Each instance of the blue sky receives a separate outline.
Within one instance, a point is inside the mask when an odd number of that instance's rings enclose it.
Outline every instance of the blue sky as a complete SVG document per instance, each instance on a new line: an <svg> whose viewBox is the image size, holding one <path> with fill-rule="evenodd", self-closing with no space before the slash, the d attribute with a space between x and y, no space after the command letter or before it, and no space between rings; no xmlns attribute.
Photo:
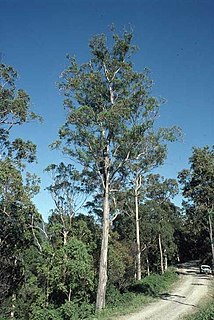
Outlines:
<svg viewBox="0 0 214 320"><path fill-rule="evenodd" d="M140 50L133 58L136 71L142 71L145 66L151 69L151 77L154 81L153 95L165 98L168 102L161 107L158 125L165 126L177 125L182 128L184 135L183 142L179 142L169 145L169 154L165 164L158 172L168 177L176 178L178 172L188 166L188 160L193 146L213 145L214 128L213 124L214 112L214 23L213 15L214 9L214 0L108 0L0 0L0 51L4 62L13 66L20 74L18 86L24 89L30 94L33 110L43 116L44 120L43 124L34 123L14 130L13 134L30 139L38 145L38 163L32 166L30 170L37 173L42 179L41 192L35 199L36 204L45 219L53 205L49 195L44 189L50 182L49 176L43 173L43 169L50 163L56 163L63 160L62 154L48 150L48 145L57 138L57 132L66 117L63 108L63 98L59 93L56 85L59 75L67 65L66 54L76 55L79 62L87 61L89 56L88 49L88 41L93 34L108 33L110 24L114 23L118 31L130 24L134 30L134 41ZM182 197L177 197L176 204L180 203Z"/></svg>

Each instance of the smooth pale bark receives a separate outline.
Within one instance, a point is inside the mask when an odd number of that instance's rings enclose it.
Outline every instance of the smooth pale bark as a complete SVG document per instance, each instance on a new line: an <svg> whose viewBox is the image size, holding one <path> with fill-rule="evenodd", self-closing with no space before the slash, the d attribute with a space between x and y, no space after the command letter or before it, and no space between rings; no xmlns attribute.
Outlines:
<svg viewBox="0 0 214 320"><path fill-rule="evenodd" d="M105 297L106 293L107 277L107 270L108 248L109 228L110 222L109 215L110 211L109 204L109 177L108 168L109 160L105 158L105 185L103 203L103 224L102 241L100 257L99 278L96 303L96 310L99 311L105 308Z"/></svg>
<svg viewBox="0 0 214 320"><path fill-rule="evenodd" d="M66 274L67 270L66 266L68 259L68 258L67 254L64 254L64 261L65 263L63 273L64 278L66 278ZM68 234L69 232L64 229L63 232L63 243L65 247L67 244L67 240ZM67 295L69 303L71 300L71 289L69 289L69 291ZM63 226L65 229L65 225L63 222ZM64 223L64 220L63 221Z"/></svg>
<svg viewBox="0 0 214 320"><path fill-rule="evenodd" d="M105 192L105 195L103 207L103 226L102 241L100 257L99 279L98 289L97 292L96 309L99 310L103 309L105 306L105 296L106 292L107 276L107 261L108 247L109 227L109 207L108 192Z"/></svg>
<svg viewBox="0 0 214 320"><path fill-rule="evenodd" d="M148 252L147 250L146 256L147 270L147 274L149 277L150 273L150 266L148 254Z"/></svg>
<svg viewBox="0 0 214 320"><path fill-rule="evenodd" d="M72 294L71 296L72 292L71 288L69 289L68 298L69 303L71 300Z"/></svg>
<svg viewBox="0 0 214 320"><path fill-rule="evenodd" d="M12 319L14 319L15 313L15 306L16 296L14 293L12 296L12 304L11 308L10 317Z"/></svg>
<svg viewBox="0 0 214 320"><path fill-rule="evenodd" d="M140 238L140 234L139 217L139 209L138 196L138 192L136 189L135 194L135 210L136 228L136 236L137 254L136 260L137 272L137 280L141 280L141 255Z"/></svg>
<svg viewBox="0 0 214 320"><path fill-rule="evenodd" d="M168 268L168 259L166 249L164 249L164 270L166 271Z"/></svg>
<svg viewBox="0 0 214 320"><path fill-rule="evenodd" d="M164 274L164 268L163 259L162 244L161 239L161 235L159 232L158 242L159 240L159 247L160 255L160 259L161 273Z"/></svg>
<svg viewBox="0 0 214 320"><path fill-rule="evenodd" d="M67 237L69 232L65 230L63 230L63 244L66 245L67 243Z"/></svg>
<svg viewBox="0 0 214 320"><path fill-rule="evenodd" d="M136 231L136 239L137 253L136 258L137 276L137 280L141 280L142 276L141 271L141 252L140 235L139 216L139 189L140 189L142 184L142 180L141 175L137 175L136 179L135 180L135 189L134 193L135 201L135 213Z"/></svg>

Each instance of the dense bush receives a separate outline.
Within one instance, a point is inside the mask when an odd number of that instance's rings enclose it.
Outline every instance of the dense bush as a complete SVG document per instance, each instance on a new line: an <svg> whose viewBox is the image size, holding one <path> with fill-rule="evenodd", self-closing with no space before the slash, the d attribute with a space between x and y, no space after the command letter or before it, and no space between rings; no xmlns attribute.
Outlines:
<svg viewBox="0 0 214 320"><path fill-rule="evenodd" d="M108 282L110 286L113 285L117 287L121 291L125 289L133 280L135 271L134 262L134 257L130 255L130 244L123 242L118 241L116 233L112 233L109 245L108 268Z"/></svg>
<svg viewBox="0 0 214 320"><path fill-rule="evenodd" d="M53 305L50 305L46 307L34 306L33 305L32 310L30 314L26 314L25 316L17 318L17 319L22 320L26 319L31 320L39 320L43 319L48 320L77 320L90 319L92 314L94 314L94 305L87 303L88 302L79 303L71 301L72 302L66 301L61 307L57 308ZM0 320L7 320L4 318L0 318Z"/></svg>
<svg viewBox="0 0 214 320"><path fill-rule="evenodd" d="M153 274L151 275L146 277L139 281L135 281L137 282L129 288L130 291L144 294L145 295L149 295L155 297L159 296L160 293L167 289L170 284L174 282L177 277L177 274L173 270L165 272L163 275Z"/></svg>
<svg viewBox="0 0 214 320"><path fill-rule="evenodd" d="M77 320L90 319L90 317L94 311L94 306L85 302L81 303L80 305L74 302L66 302L60 309L62 317L63 320L68 320L72 319L73 320Z"/></svg>
<svg viewBox="0 0 214 320"><path fill-rule="evenodd" d="M106 301L108 307L119 307L122 305L126 305L126 304L131 302L136 297L136 293L127 291L125 292L120 292L120 290L112 285L107 289Z"/></svg>
<svg viewBox="0 0 214 320"><path fill-rule="evenodd" d="M34 320L39 320L43 319L48 320L63 320L63 318L61 316L59 311L53 306L51 308L51 306L47 308L36 307L38 308L34 309L31 315L28 315L29 318L27 319Z"/></svg>
<svg viewBox="0 0 214 320"><path fill-rule="evenodd" d="M159 296L163 291L168 289L171 284L176 280L177 276L174 270L169 270L164 275L160 275L156 274L148 276L141 280L137 281L124 292L121 292L118 288L111 284L107 289L106 300L108 307L118 307L122 305L127 305L139 295L155 297Z"/></svg>

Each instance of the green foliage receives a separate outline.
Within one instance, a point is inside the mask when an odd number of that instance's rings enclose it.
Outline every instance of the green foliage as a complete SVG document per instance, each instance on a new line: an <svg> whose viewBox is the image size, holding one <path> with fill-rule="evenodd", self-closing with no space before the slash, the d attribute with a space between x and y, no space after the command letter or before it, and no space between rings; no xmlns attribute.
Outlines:
<svg viewBox="0 0 214 320"><path fill-rule="evenodd" d="M43 319L52 320L63 320L62 315L61 317L60 311L55 308L50 306L51 307L42 308L37 306L35 309L33 307L32 312L29 316L29 320L39 320Z"/></svg>
<svg viewBox="0 0 214 320"><path fill-rule="evenodd" d="M130 253L130 247L127 243L119 241L116 239L116 235L112 234L111 235L109 249L108 270L109 284L115 286L121 290L123 290L129 285L132 280L133 279L135 270L134 265L135 263L134 258Z"/></svg>
<svg viewBox="0 0 214 320"><path fill-rule="evenodd" d="M149 295L155 297L159 296L162 293L177 279L177 274L173 271L166 271L163 275L153 274L144 278L144 279L138 281L129 289L132 291L145 294L145 295Z"/></svg>
<svg viewBox="0 0 214 320"><path fill-rule="evenodd" d="M178 226L178 218L180 224L180 219L178 216L177 209L174 204L169 201L160 204L156 201L152 200L153 201L148 201L140 207L142 223L141 231L142 233L141 242L146 246L145 251L143 254L145 260L147 254L151 265L151 269L155 272L159 271L159 266L157 267L159 263L159 257L160 255L158 245L158 237L161 233L162 248L167 254L168 262L173 263L175 259L177 252L177 242L175 236L176 229Z"/></svg>
<svg viewBox="0 0 214 320"><path fill-rule="evenodd" d="M81 241L86 245L87 249L88 252L93 256L95 265L97 262L98 252L97 250L100 246L101 231L99 226L96 222L94 218L95 217L83 215L78 215L80 216L75 217L73 221L73 225L72 232L73 236L80 240Z"/></svg>
<svg viewBox="0 0 214 320"><path fill-rule="evenodd" d="M107 295L106 299L108 303L107 304L107 308L103 311L91 318L91 319L96 320L104 320L117 319L117 317L123 314L127 314L133 312L135 312L142 309L143 304L153 301L160 294L164 291L165 293L169 289L172 284L177 280L177 276L174 270L170 270L164 275L158 275L156 279L154 279L155 275L146 278L134 285L129 288L130 291L121 292L115 287L111 285L107 289ZM144 281L148 285L147 288L150 286L149 294L146 294L138 289L142 289L141 282ZM158 286L158 279L162 283ZM154 289L157 294L154 294ZM147 280L150 278L151 277L151 280Z"/></svg>
<svg viewBox="0 0 214 320"><path fill-rule="evenodd" d="M81 183L81 177L78 171L74 167L74 166L70 164L66 165L62 162L58 165L52 164L48 166L45 170L50 174L53 180L52 184L47 188L51 195L55 203L56 207L55 212L62 215L66 215L72 217L78 212L81 207L83 203L84 196L83 189Z"/></svg>
<svg viewBox="0 0 214 320"><path fill-rule="evenodd" d="M118 305L118 303L122 300L122 296L120 290L113 285L109 285L107 289L106 296L106 302L108 306L112 306L114 307Z"/></svg>
<svg viewBox="0 0 214 320"><path fill-rule="evenodd" d="M176 133L174 128L166 130L162 129L155 131L154 124L158 114L161 101L151 95L152 82L147 69L137 73L131 61L131 57L136 48L132 43L133 33L125 31L120 35L112 30L112 41L109 47L105 35L99 35L92 38L89 44L91 56L88 62L79 65L76 59L68 56L68 67L62 72L59 87L65 96L64 104L68 111L66 121L59 132L59 140L51 146L56 147L61 147L63 153L80 164L80 174L82 185L96 197L103 194L100 203L101 210L103 217L103 234L100 261L100 272L98 290L98 297L105 297L105 292L100 293L106 288L106 283L100 283L107 280L107 266L105 262L108 250L109 223L117 211L117 198L120 191L127 178L131 179L141 173L145 173L158 165L162 164L166 154L166 141L176 139ZM96 307L101 309L105 304L104 299L101 298Z"/></svg>
<svg viewBox="0 0 214 320"><path fill-rule="evenodd" d="M57 305L61 305L67 300L78 299L83 302L89 298L93 291L93 281L94 277L93 266L93 262L90 255L88 254L86 246L83 242L75 238L70 238L66 244L61 247L55 248L46 242L43 247L43 253L46 257L41 261L41 265L37 266L37 270L42 286L45 281L48 287L46 288L48 295L47 303L54 303Z"/></svg>
<svg viewBox="0 0 214 320"><path fill-rule="evenodd" d="M14 124L21 124L27 121L29 116L30 116L29 111L29 101L30 101L29 97L24 90L20 89L17 90L15 84L17 77L17 72L10 66L0 63L0 77L1 81L0 90L0 97L1 105L0 103L1 113L1 123L10 128Z"/></svg>
<svg viewBox="0 0 214 320"><path fill-rule="evenodd" d="M177 275L174 270L170 270L163 275L154 274L137 281L132 285L126 291L121 293L121 291L113 285L110 285L107 290L107 304L112 307L117 307L121 304L126 304L130 299L132 300L138 294L148 295L154 297L159 296L163 291L168 289L177 279Z"/></svg>
<svg viewBox="0 0 214 320"><path fill-rule="evenodd" d="M166 153L166 146L164 142L176 136L175 129L161 129L155 133L154 122L157 116L161 101L151 96L150 91L152 84L147 68L140 72L136 72L131 61L131 56L135 47L132 43L133 32L124 31L122 35L116 34L114 30L112 34L113 40L112 47L108 48L106 36L102 35L93 37L90 42L91 60L79 66L75 58L68 56L69 65L61 75L60 90L64 92L65 98L64 104L68 109L68 114L66 122L60 130L59 135L60 140L53 144L53 147L62 147L62 151L82 165L82 180L87 187L97 194L102 190L107 176L112 189L120 189L121 180L131 172L136 166L140 167L141 172L145 172L162 163Z"/></svg>
<svg viewBox="0 0 214 320"><path fill-rule="evenodd" d="M65 320L71 320L69 319L76 320L89 319L91 318L93 313L94 313L94 306L84 301L80 304L79 304L74 301L75 302L67 302L61 306L60 311L62 315L62 319Z"/></svg>
<svg viewBox="0 0 214 320"><path fill-rule="evenodd" d="M42 307L34 306L32 309L31 313L26 316L28 320L39 320L43 319L52 320L80 320L89 319L91 318L93 313L94 313L94 307L93 305L86 302L83 302L80 304L74 301L68 302L70 301L66 301L61 307L57 308L53 305L48 306L44 308ZM26 318L19 318L21 320Z"/></svg>
<svg viewBox="0 0 214 320"><path fill-rule="evenodd" d="M130 304L136 300L136 292L132 292L126 291L121 293L117 288L111 285L107 290L107 295L106 300L108 308L119 308L128 304L130 305Z"/></svg>
<svg viewBox="0 0 214 320"><path fill-rule="evenodd" d="M214 265L214 249L212 232L214 220L213 210L214 206L214 147L206 146L202 148L193 148L192 156L189 159L190 169L184 169L179 173L178 178L182 186L183 195L186 199L184 205L186 212L186 230L187 234L186 237L193 233L192 242L192 252L195 252L195 258L197 254L201 258L212 254L212 262ZM211 251L210 247L211 244Z"/></svg>
<svg viewBox="0 0 214 320"><path fill-rule="evenodd" d="M178 193L178 184L176 180L174 179L166 179L158 174L148 174L146 178L146 188L145 186L146 192L146 197L153 200L157 201L160 203L166 202L167 200L171 199L177 195Z"/></svg>
<svg viewBox="0 0 214 320"><path fill-rule="evenodd" d="M21 125L34 119L39 117L34 113L30 111L30 98L27 93L23 90L16 87L17 73L12 67L1 63L0 66L0 131L0 150L1 160L9 157L14 159L14 161L21 165L21 161L25 160L32 163L35 159L35 155L36 147L32 142L28 141L23 141L22 139L18 138L11 142L9 138L9 134L11 129L16 125Z"/></svg>
<svg viewBox="0 0 214 320"><path fill-rule="evenodd" d="M11 67L1 63L0 66L0 276L1 280L0 287L0 302L7 303L6 299L10 299L11 296L18 293L25 279L24 258L25 252L33 243L39 245L38 236L38 230L35 229L42 220L31 200L32 196L39 191L38 180L35 175L26 174L26 184L23 177L26 162L30 163L36 160L36 147L31 141L27 141L17 138L12 141L10 137L10 131L14 126L21 125L38 117L30 111L30 99L25 91L16 87L17 72Z"/></svg>
<svg viewBox="0 0 214 320"><path fill-rule="evenodd" d="M213 191L214 189L214 146L211 147L206 146L202 148L193 148L193 153L189 160L190 164L190 170L186 169L179 173L179 181L183 186L183 193L184 197L193 202L196 206L206 210L212 209L214 201Z"/></svg>
<svg viewBox="0 0 214 320"><path fill-rule="evenodd" d="M39 222L41 218L31 201L30 194L31 187L25 188L20 171L14 167L13 163L7 159L0 161L0 232L0 272L1 278L5 281L1 281L0 290L0 300L7 296L11 296L12 292L17 291L24 279L23 268L23 252L34 242L37 231L35 231L33 235L32 228Z"/></svg>

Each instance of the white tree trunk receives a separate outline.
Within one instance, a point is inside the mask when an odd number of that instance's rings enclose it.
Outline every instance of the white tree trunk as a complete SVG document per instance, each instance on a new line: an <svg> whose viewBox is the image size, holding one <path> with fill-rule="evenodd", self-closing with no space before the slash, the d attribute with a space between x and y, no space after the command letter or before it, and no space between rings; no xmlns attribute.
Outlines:
<svg viewBox="0 0 214 320"><path fill-rule="evenodd" d="M63 244L66 245L67 243L67 241L68 231L64 230L63 231Z"/></svg>
<svg viewBox="0 0 214 320"><path fill-rule="evenodd" d="M159 232L159 239L158 237L159 244L160 258L161 273L164 274L164 268L163 259L162 244L161 239L161 235Z"/></svg>
<svg viewBox="0 0 214 320"><path fill-rule="evenodd" d="M168 268L168 259L166 249L164 249L164 270L166 271Z"/></svg>
<svg viewBox="0 0 214 320"><path fill-rule="evenodd" d="M15 307L16 295L14 294L12 294L12 302L10 315L11 319L14 319L15 313Z"/></svg>
<svg viewBox="0 0 214 320"><path fill-rule="evenodd" d="M138 194L138 190L135 190L135 210L136 228L136 235L137 253L136 261L137 269L137 280L141 280L141 253L140 238L140 234L139 217L139 207Z"/></svg>
<svg viewBox="0 0 214 320"><path fill-rule="evenodd" d="M110 211L109 204L109 178L107 170L106 169L105 186L103 202L103 227L102 240L100 257L99 276L98 288L97 293L96 306L96 310L99 311L105 308L105 297L106 293L107 277L107 270L108 248L109 228L110 222L109 215ZM108 164L109 163L105 164L105 168L108 168Z"/></svg>
<svg viewBox="0 0 214 320"><path fill-rule="evenodd" d="M147 251L146 256L147 270L147 275L150 276L150 267L149 260L148 253Z"/></svg>

